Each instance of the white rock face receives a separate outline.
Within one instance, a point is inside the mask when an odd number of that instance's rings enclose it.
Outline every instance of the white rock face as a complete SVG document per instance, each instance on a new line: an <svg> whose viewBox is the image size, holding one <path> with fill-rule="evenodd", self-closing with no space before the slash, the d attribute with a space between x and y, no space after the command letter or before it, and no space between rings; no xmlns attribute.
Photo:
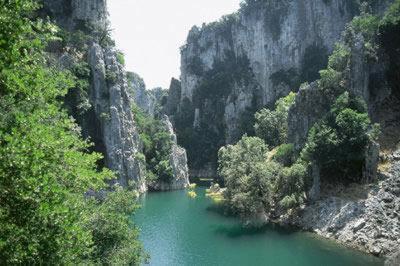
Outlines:
<svg viewBox="0 0 400 266"><path fill-rule="evenodd" d="M400 250L400 162L398 157L399 152L396 152L391 158L392 168L382 176L383 180L377 185L371 185L364 188L364 197L354 199L336 196L332 196L324 197L307 207L299 218L299 225L304 228L311 230L322 236L335 239L340 242L360 249L378 256L391 256ZM360 184L357 189L360 190ZM350 195L356 198L358 196Z"/></svg>
<svg viewBox="0 0 400 266"><path fill-rule="evenodd" d="M292 69L296 72L288 75L287 79L293 78L294 74L299 75L298 79L305 79L305 75L302 71L314 66L306 64L310 58L315 57L325 62L328 54L333 50L335 42L339 40L342 32L355 13L354 7L346 0L287 0L275 1L270 9L258 8L243 9L236 14L220 22L202 26L202 28L193 27L188 36L187 43L181 49L181 87L180 101L177 113L189 111L183 110L184 103L191 102L193 106L193 120L190 124L196 126L207 125L212 134L225 138L219 144L231 144L238 140L246 130L242 126L247 123L246 128L251 127L251 118L255 111L265 106L272 107L277 99L287 95L290 91L298 89L298 85L288 84L282 81L274 81L274 77L280 72L287 73ZM199 99L198 87L208 78L205 73L214 68L216 62L224 62L227 58L227 52L235 58L245 58L249 64L248 68L250 73L246 79L232 82L228 95L224 95L218 102L207 99ZM211 165L215 177L215 162L210 161L198 169L190 169L196 172L204 172L206 165ZM222 114L216 118L204 113L219 113L222 107ZM211 147L215 155L219 147ZM216 86L213 91L222 90L220 86ZM206 143L215 143L210 140Z"/></svg>
<svg viewBox="0 0 400 266"><path fill-rule="evenodd" d="M43 4L44 10L51 18L56 19L57 23L63 28L69 30L74 30L78 28L84 27L86 22L88 22L100 29L105 27L107 25L108 21L107 0L43 0Z"/></svg>
<svg viewBox="0 0 400 266"><path fill-rule="evenodd" d="M108 48L104 49L95 42L89 50L88 61L92 71L92 87L90 95L90 101L94 107L96 116L100 121L102 139L105 147L105 153L106 165L112 170L116 171L118 178L118 183L123 186L128 186L131 181L135 182L141 191L145 191L145 184L143 178L143 167L139 161L135 159L135 155L141 151L139 136L133 118L131 110L131 103L127 93L128 87L123 67L117 62L116 55L116 51ZM106 80L106 72L115 74L115 80Z"/></svg>
<svg viewBox="0 0 400 266"><path fill-rule="evenodd" d="M142 150L139 135L132 114L125 69L117 60L117 53L114 47L99 44L97 31L106 30L108 23L107 0L43 0L43 11L45 16L50 16L61 28L72 32L80 29L93 39L88 45L88 50L84 52L91 70L90 88L88 93L91 109L86 112L83 118L78 119L84 136L90 138L95 144L95 150L103 153L105 165L116 173L118 178L115 182L125 187L133 183L139 191L145 191L144 170L142 163L134 157Z"/></svg>
<svg viewBox="0 0 400 266"><path fill-rule="evenodd" d="M187 66L191 58L198 56L203 62L205 69L211 69L215 60L225 58L225 50L233 51L237 55L243 54L247 56L256 79L262 88L262 98L265 105L274 103L279 93L275 89L270 78L272 74L281 69L288 69L292 67L300 68L306 48L312 45L317 44L331 51L348 21L352 18L352 14L348 12L348 1L342 0L332 0L327 4L321 0L296 0L291 2L281 27L281 32L277 40L267 28L265 14L262 10L254 10L249 14L240 13L238 20L234 22L230 32L223 36L208 25L200 29L194 27L189 35L188 42L182 49L181 77L182 81L182 98L187 97L192 100L193 93L201 76L191 74ZM191 41L190 36L198 36L195 43Z"/></svg>
<svg viewBox="0 0 400 266"><path fill-rule="evenodd" d="M159 112L161 108L160 105L162 98L166 91L161 88L156 88L149 90L147 89L145 84L142 78L135 73L129 72L127 74L128 80L129 92L132 103L133 102L147 114L153 117Z"/></svg>

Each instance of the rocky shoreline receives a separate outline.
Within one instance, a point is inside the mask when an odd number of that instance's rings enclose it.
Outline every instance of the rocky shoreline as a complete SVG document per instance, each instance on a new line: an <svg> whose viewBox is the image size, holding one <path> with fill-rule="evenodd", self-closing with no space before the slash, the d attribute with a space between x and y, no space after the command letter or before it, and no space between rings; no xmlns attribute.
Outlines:
<svg viewBox="0 0 400 266"><path fill-rule="evenodd" d="M332 239L340 243L380 257L395 257L400 248L400 151L397 151L387 158L389 165L388 170L381 171L379 174L379 179L376 183L362 186L347 187L340 193L335 192L330 195L323 196L318 200L304 208L300 213L299 218L292 222L293 224L305 230L313 232L326 238Z"/></svg>

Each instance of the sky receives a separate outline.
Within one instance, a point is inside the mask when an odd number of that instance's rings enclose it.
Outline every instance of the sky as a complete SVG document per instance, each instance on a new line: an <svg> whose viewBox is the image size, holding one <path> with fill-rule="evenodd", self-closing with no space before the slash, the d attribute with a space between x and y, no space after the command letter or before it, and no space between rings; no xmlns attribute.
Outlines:
<svg viewBox="0 0 400 266"><path fill-rule="evenodd" d="M143 78L148 88L160 87L168 88L172 77L179 78L180 74L180 47L185 44L188 33L193 25L201 26L203 22L207 23L217 20L223 15L229 14L238 10L241 0L107 0L113 34L116 42L117 48L124 52L127 70L136 72Z"/></svg>

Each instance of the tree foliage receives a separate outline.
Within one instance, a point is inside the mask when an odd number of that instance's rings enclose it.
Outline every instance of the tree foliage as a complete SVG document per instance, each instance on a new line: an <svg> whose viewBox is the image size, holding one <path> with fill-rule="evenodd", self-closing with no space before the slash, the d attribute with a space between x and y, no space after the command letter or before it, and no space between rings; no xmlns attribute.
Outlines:
<svg viewBox="0 0 400 266"><path fill-rule="evenodd" d="M225 195L225 202L232 211L245 219L256 216L262 213L270 215L276 215L279 213L284 213L289 209L297 207L304 202L304 181L307 167L302 163L299 162L289 167L285 167L279 163L273 160L268 160L268 148L262 139L255 137L249 137L245 136L235 145L229 145L220 149L219 154L219 174L223 177L227 189ZM289 205L287 196L292 198Z"/></svg>
<svg viewBox="0 0 400 266"><path fill-rule="evenodd" d="M9 1L0 0L0 110L1 114L0 119L0 264L94 264L106 258L110 264L123 261L127 264L138 264L142 257L143 251L137 239L137 231L131 224L127 217L131 210L123 210L115 208L111 201L116 198L122 198L131 206L135 206L136 197L130 197L124 191L112 192L104 202L95 202L83 194L90 190L96 190L107 187L105 181L115 177L108 169L99 169L97 163L101 158L100 154L89 152L90 142L81 139L80 130L62 107L61 99L66 95L67 91L75 86L76 76L48 65L44 51L48 41L53 40L57 29L54 25L33 19L37 4L32 0ZM110 242L99 241L96 237L99 232L105 234L110 226L120 235L109 235ZM108 216L103 223L105 227L99 227L96 218L105 208ZM120 252L115 251L112 255L99 252L103 247L107 250L117 247Z"/></svg>
<svg viewBox="0 0 400 266"><path fill-rule="evenodd" d="M325 177L337 178L343 180L352 180L356 181L360 178L365 156L365 150L370 140L376 139L376 126L372 125L367 112L365 103L360 99L351 97L348 92L344 92L336 101L328 115L314 126L310 131L306 145L303 151L304 158L315 161L321 165Z"/></svg>
<svg viewBox="0 0 400 266"><path fill-rule="evenodd" d="M135 105L133 108L134 117L137 124L143 146L144 153L147 171L147 176L150 181L158 180L166 182L170 182L173 178L173 170L170 164L170 157L172 146L172 142L170 134L166 131L165 127L161 121L148 115Z"/></svg>
<svg viewBox="0 0 400 266"><path fill-rule="evenodd" d="M275 105L275 111L265 108L256 113L255 116L256 122L254 127L257 136L262 139L272 148L286 142L287 137L288 123L287 121L289 109L295 101L295 93L292 92L287 96L278 100Z"/></svg>

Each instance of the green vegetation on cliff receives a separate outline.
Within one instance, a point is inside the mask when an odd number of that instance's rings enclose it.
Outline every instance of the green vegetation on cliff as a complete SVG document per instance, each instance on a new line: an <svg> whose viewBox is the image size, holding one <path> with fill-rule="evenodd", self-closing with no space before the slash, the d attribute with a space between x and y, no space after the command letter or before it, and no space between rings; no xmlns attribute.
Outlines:
<svg viewBox="0 0 400 266"><path fill-rule="evenodd" d="M224 194L225 202L231 211L244 219L255 218L263 213L269 216L274 216L300 205L304 202L304 181L307 170L305 164L299 161L288 168L278 162L269 158L273 151L268 151L267 146L262 139L255 137L249 137L245 136L235 145L229 145L220 149L219 154L219 174L223 177L227 190Z"/></svg>
<svg viewBox="0 0 400 266"><path fill-rule="evenodd" d="M278 101L274 110L263 109L256 114L255 130L258 137L244 137L235 145L229 145L219 150L219 173L223 177L227 189L223 194L225 203L229 209L245 219L256 218L263 214L273 218L286 214L295 214L295 209L307 201L307 193L311 187L313 169L312 165L317 165L323 182L338 182L343 183L360 182L363 175L367 148L378 138L380 131L379 125L371 123L366 103L352 91L351 74L354 57L354 43L362 39L362 58L367 62L377 62L380 52L390 56L387 74L394 94L398 93L396 81L400 80L394 73L398 68L398 62L392 59L398 58L398 47L394 48L391 42L398 44L400 17L400 1L396 0L382 19L368 13L368 4L361 5L361 12L346 28L343 41L337 44L326 69L320 71L320 79L316 82L317 86L308 88L319 90L329 107L327 112L310 128L306 142L299 151L293 144L287 143L287 133L288 113L291 106L297 102L294 93Z"/></svg>
<svg viewBox="0 0 400 266"><path fill-rule="evenodd" d="M85 84L76 85L80 77L75 77L69 72L64 72L49 64L45 51L48 41L55 40L56 27L39 19L33 20L34 12L38 7L37 3L31 0L11 1L0 0L0 109L1 113L0 120L0 264L20 264L25 265L48 264L139 264L143 258L143 250L138 240L137 231L128 217L136 206L136 193L118 189L114 192L108 192L106 199L97 199L84 193L107 188L106 181L114 179L114 174L106 169L99 169L97 162L101 159L101 154L90 153L91 144L80 137L80 130L62 107L61 99L66 95L68 90L74 87L85 87Z"/></svg>
<svg viewBox="0 0 400 266"><path fill-rule="evenodd" d="M132 106L134 116L143 146L144 157L142 161L146 163L147 176L146 177L149 182L158 180L164 182L170 182L173 178L173 171L169 159L171 153L172 143L171 137L160 120L152 117L144 112L137 106Z"/></svg>
<svg viewBox="0 0 400 266"><path fill-rule="evenodd" d="M307 160L316 162L321 168L321 177L343 181L358 181L360 180L365 158L365 151L370 141L374 141L379 133L379 129L377 125L372 126L370 119L368 115L365 103L362 99L350 97L348 91L338 97L326 117L314 125L309 132L308 139L301 155Z"/></svg>
<svg viewBox="0 0 400 266"><path fill-rule="evenodd" d="M288 121L287 123L289 109L295 100L295 93L292 92L287 96L278 100L275 105L275 109L276 110L272 111L266 108L261 110L255 114L255 119L256 121L254 126L256 135L262 139L267 143L270 148L273 148L287 141L287 135Z"/></svg>

